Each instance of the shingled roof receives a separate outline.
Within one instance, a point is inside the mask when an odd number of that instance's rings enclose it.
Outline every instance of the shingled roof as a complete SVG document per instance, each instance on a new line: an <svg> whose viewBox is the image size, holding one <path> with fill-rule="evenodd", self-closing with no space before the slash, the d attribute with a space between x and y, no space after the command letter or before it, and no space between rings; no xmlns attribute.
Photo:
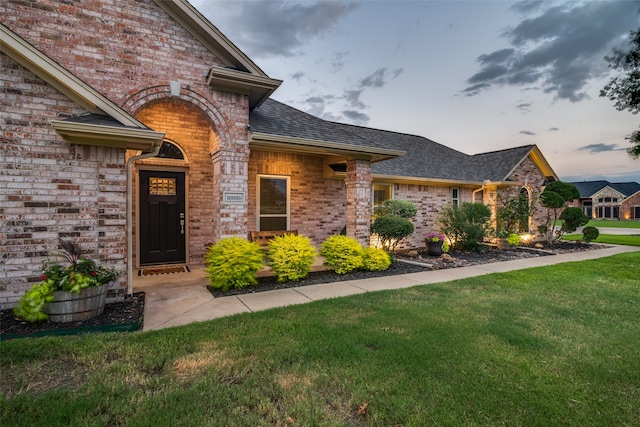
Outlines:
<svg viewBox="0 0 640 427"><path fill-rule="evenodd" d="M425 137L327 121L273 100L269 99L263 105L251 112L250 123L252 131L271 135L343 143L379 149L391 149L407 152L404 156L372 164L372 173L378 176L401 177L420 179L475 182L492 181L505 181L512 170L522 162L536 146L530 145L503 150L473 155L466 154L433 141Z"/></svg>
<svg viewBox="0 0 640 427"><path fill-rule="evenodd" d="M640 191L640 184L635 182L612 183L605 180L598 180L594 181L570 182L577 187L581 198L590 198L599 191L608 186L617 191L623 194L625 198L630 196Z"/></svg>

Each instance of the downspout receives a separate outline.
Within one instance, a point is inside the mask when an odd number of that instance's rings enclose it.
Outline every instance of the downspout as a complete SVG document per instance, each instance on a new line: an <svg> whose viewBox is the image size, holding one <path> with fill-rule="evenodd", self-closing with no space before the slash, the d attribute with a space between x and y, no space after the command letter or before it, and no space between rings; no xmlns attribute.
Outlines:
<svg viewBox="0 0 640 427"><path fill-rule="evenodd" d="M133 185L132 180L133 179L132 172L133 163L138 160L157 156L162 145L162 141L156 141L153 146L153 151L139 155L130 157L127 161L127 216L126 220L127 234L127 295L133 295L133 289L132 280L133 274L133 247L132 218L133 206L132 189Z"/></svg>
<svg viewBox="0 0 640 427"><path fill-rule="evenodd" d="M475 199L476 193L484 190L485 188L490 182L489 180L484 180L481 188L477 189L472 192L472 202L475 203Z"/></svg>

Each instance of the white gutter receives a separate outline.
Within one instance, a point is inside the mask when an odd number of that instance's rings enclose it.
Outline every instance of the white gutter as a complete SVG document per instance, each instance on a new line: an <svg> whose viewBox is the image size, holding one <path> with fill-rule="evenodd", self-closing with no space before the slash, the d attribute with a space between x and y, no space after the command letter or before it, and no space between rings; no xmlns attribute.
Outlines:
<svg viewBox="0 0 640 427"><path fill-rule="evenodd" d="M475 199L476 193L477 193L484 190L485 188L490 182L489 180L484 180L481 188L477 189L472 192L472 203L475 203Z"/></svg>
<svg viewBox="0 0 640 427"><path fill-rule="evenodd" d="M127 294L132 296L133 292L132 277L133 279L133 239L132 224L133 220L132 215L133 210L132 189L132 166L135 161L143 159L157 156L162 145L162 141L154 142L153 151L129 158L127 162L127 216L126 220L127 234Z"/></svg>

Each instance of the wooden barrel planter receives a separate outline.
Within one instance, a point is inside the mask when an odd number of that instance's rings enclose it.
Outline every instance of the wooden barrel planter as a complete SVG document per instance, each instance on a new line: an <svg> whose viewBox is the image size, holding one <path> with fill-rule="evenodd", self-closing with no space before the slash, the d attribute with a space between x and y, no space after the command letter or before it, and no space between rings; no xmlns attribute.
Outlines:
<svg viewBox="0 0 640 427"><path fill-rule="evenodd" d="M78 293L59 291L53 291L54 301L44 305L44 312L48 314L48 319L53 322L70 322L87 320L103 313L105 306L108 284L104 284L99 286L90 287L83 289Z"/></svg>

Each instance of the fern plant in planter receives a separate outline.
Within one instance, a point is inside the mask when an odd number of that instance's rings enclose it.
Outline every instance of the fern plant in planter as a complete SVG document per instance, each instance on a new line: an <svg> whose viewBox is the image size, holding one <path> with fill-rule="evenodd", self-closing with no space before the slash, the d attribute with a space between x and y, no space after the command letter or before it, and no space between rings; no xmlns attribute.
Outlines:
<svg viewBox="0 0 640 427"><path fill-rule="evenodd" d="M36 322L46 320L61 322L82 321L102 313L104 309L108 284L116 279L119 273L115 268L102 265L92 259L84 258L79 245L73 242L59 239L59 244L62 249L61 254L67 261L66 265L47 261L43 266L41 273L41 282L32 286L25 294L14 309L14 314L30 322Z"/></svg>

